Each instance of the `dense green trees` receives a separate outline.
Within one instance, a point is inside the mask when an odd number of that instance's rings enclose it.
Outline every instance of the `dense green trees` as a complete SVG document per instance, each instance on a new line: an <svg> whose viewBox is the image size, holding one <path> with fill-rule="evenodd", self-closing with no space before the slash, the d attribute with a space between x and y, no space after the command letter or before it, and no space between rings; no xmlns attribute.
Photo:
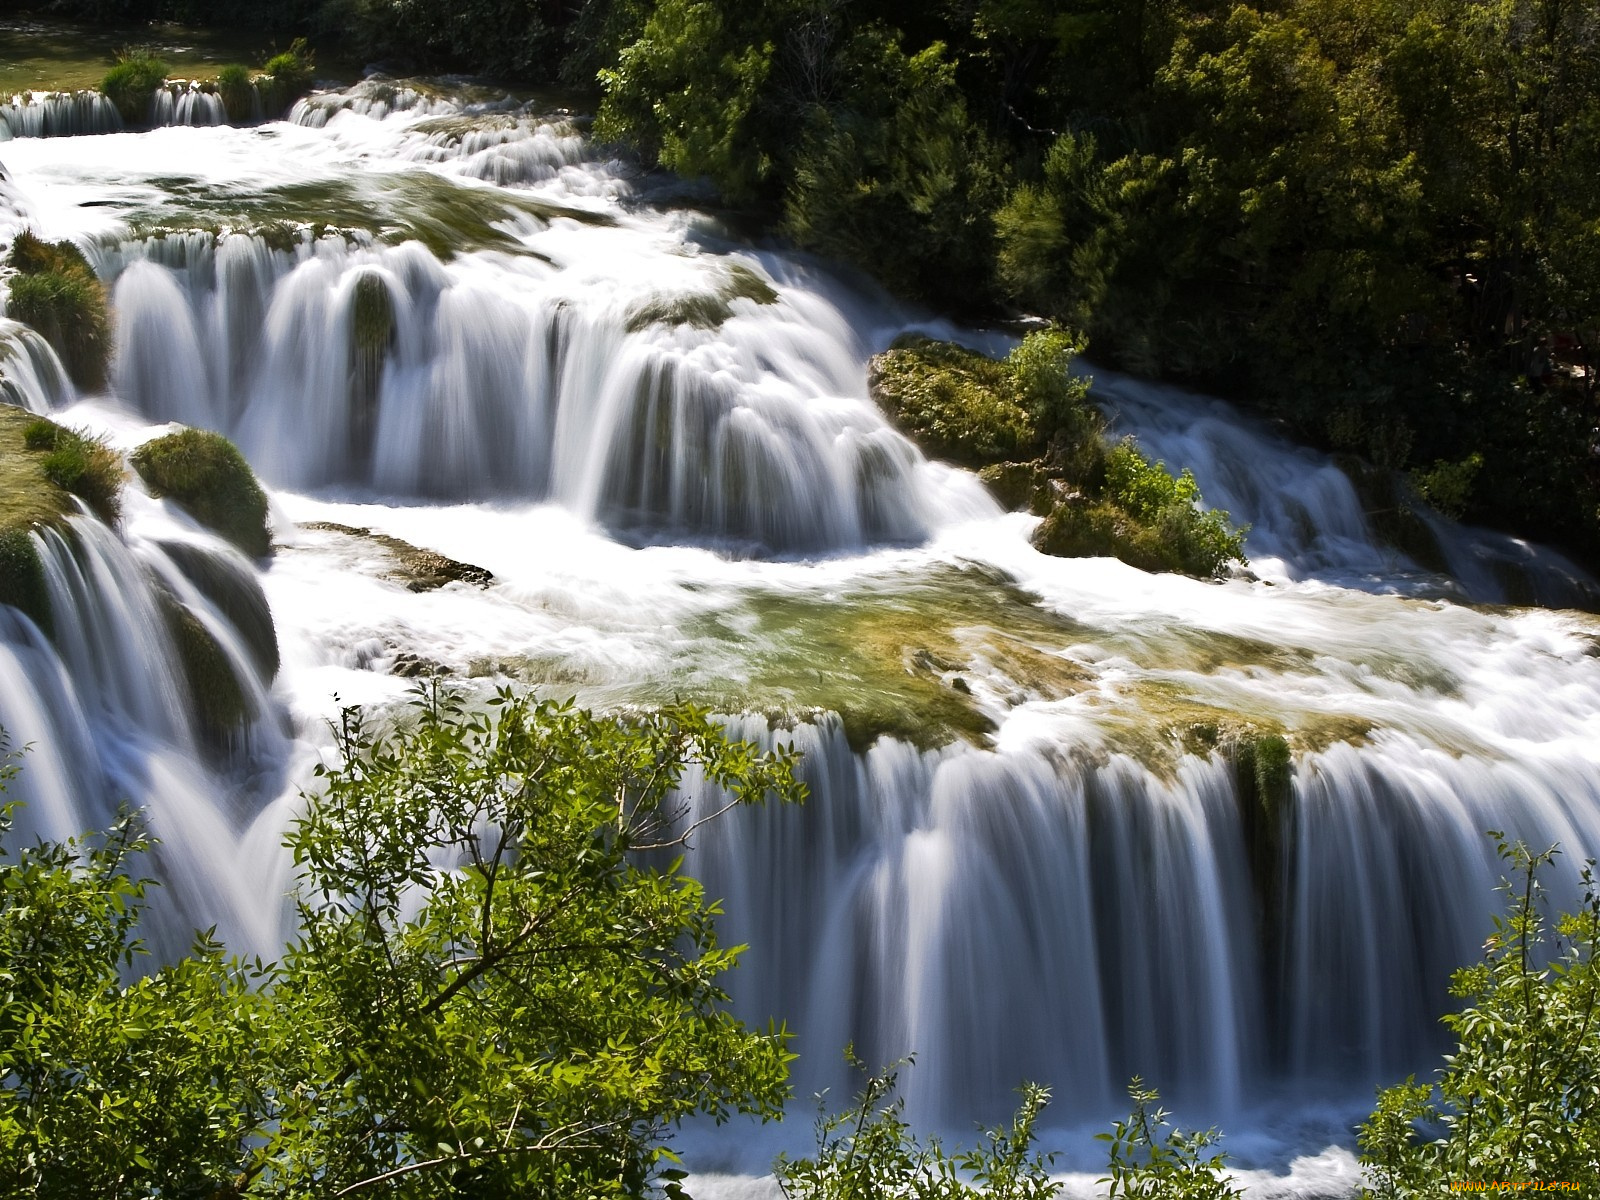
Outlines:
<svg viewBox="0 0 1600 1200"><path fill-rule="evenodd" d="M135 875L145 842L130 819L95 841L19 848L6 811L0 840L0 1196L637 1195L668 1166L661 1136L690 1112L777 1114L788 1056L781 1033L748 1031L725 1011L716 981L738 952L716 944L713 904L674 867L643 864L681 844L663 804L691 761L741 802L801 796L788 757L726 741L702 713L685 707L614 721L562 706L502 695L487 713L466 713L434 692L405 729L377 737L351 713L338 733L341 754L288 840L298 870L299 934L278 963L237 963L203 934L189 958L139 976L137 925L146 887Z"/></svg>

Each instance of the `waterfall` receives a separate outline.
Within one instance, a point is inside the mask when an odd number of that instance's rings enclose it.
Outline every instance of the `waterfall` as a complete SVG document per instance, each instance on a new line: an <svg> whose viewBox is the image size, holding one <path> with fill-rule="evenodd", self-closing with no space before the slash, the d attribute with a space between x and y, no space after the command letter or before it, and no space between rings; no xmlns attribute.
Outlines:
<svg viewBox="0 0 1600 1200"><path fill-rule="evenodd" d="M0 141L28 137L68 137L116 132L124 127L114 104L100 92L86 90L73 92L22 93L0 103Z"/></svg>
<svg viewBox="0 0 1600 1200"><path fill-rule="evenodd" d="M963 1133L1008 1114L1024 1078L1055 1085L1060 1123L1104 1126L1136 1072L1163 1090L1191 1125L1281 1111L1296 1153L1347 1135L1306 1132L1307 1112L1436 1065L1449 971L1476 958L1498 902L1492 827L1578 862L1600 852L1600 627L1582 612L1482 606L1532 597L1554 606L1592 598L1593 580L1554 553L1428 516L1444 561L1422 564L1381 543L1352 481L1329 456L1296 447L1221 402L1095 370L1095 395L1113 423L1247 525L1255 576L1215 584L1033 551L1034 517L1001 511L973 475L925 459L870 403L865 360L913 327L1000 347L1008 339L929 322L798 257L738 242L709 215L651 203L661 192L584 138L584 120L499 96L377 79L308 98L268 131L175 127L83 144L20 140L7 148L7 219L81 244L112 296L116 342L107 394L80 398L36 334L0 321L0 388L7 399L132 447L175 420L234 438L272 493L276 555L252 564L131 481L119 532L80 519L36 538L58 620L50 634L0 609L0 724L31 749L18 782L30 831L55 837L107 824L120 798L148 809L168 887L155 926L164 947L215 921L237 947L272 955L284 939L282 830L339 702L392 709L418 671L438 669L473 694L507 683L613 710L684 698L716 706L736 735L802 749L808 805L744 810L697 832L685 865L723 905L722 938L750 947L728 984L742 1016L787 1021L797 1037L796 1093L854 1090L839 1053L849 1043L874 1067L916 1053L905 1081L912 1119ZM196 708L195 631L237 686L241 717L224 728ZM493 582L417 586L403 560L407 546L482 567ZM1291 757L1280 794L1242 768L1241 747L1281 738ZM691 819L721 799L691 772L682 789Z"/></svg>

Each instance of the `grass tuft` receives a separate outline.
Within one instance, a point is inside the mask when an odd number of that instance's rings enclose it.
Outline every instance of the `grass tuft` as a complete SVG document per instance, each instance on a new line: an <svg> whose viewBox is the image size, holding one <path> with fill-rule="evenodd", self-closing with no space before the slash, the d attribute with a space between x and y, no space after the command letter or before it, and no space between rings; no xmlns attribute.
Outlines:
<svg viewBox="0 0 1600 1200"><path fill-rule="evenodd" d="M134 467L154 495L173 499L197 520L220 534L251 557L263 557L270 552L266 497L248 464L233 444L217 433L188 429L147 442L130 457Z"/></svg>

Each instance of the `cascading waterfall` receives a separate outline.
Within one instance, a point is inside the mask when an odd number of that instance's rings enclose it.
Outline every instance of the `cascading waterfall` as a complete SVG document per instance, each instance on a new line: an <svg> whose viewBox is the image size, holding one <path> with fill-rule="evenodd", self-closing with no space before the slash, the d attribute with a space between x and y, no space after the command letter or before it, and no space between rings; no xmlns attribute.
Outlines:
<svg viewBox="0 0 1600 1200"><path fill-rule="evenodd" d="M1248 524L1256 579L1214 584L1035 554L1029 516L1001 513L972 476L922 459L867 400L864 359L910 326L952 336L780 254L732 245L708 218L645 205L617 162L596 162L577 121L500 99L374 81L302 102L268 139L229 129L166 130L102 142L106 181L97 193L47 144L8 151L19 192L9 224L77 238L112 291L117 331L110 395L79 399L34 335L0 324L0 376L11 400L135 443L169 420L227 432L274 490L276 556L253 565L135 489L121 538L79 519L72 538L41 537L64 630L53 642L12 610L0 611L0 724L35 747L19 784L41 833L104 825L120 796L149 807L177 902L161 918L168 942L215 920L245 949L275 950L286 867L277 840L333 699L391 705L418 664L608 706L713 696L739 735L801 747L812 798L802 810L749 810L698 832L687 864L725 904L724 939L751 947L730 984L742 1014L789 1021L799 1040L797 1092L853 1088L837 1057L848 1042L874 1065L916 1052L906 1089L914 1119L961 1129L1005 1115L1023 1078L1055 1084L1063 1122L1104 1122L1137 1072L1203 1122L1354 1097L1435 1062L1449 970L1475 958L1496 903L1492 827L1578 861L1600 850L1600 624L1576 612L1473 609L1462 599L1505 600L1498 562L1514 562L1545 601L1563 604L1594 584L1556 555L1437 522L1453 581L1380 547L1350 481L1327 457L1289 446L1219 403L1100 373L1095 386L1114 423L1172 466L1192 466L1208 500ZM170 622L178 602L224 652L253 717L221 743L192 710ZM408 591L385 544L366 530L484 566L496 582ZM1294 759L1281 795L1245 780L1236 747L1260 735L1284 736ZM277 681L250 606L217 602L226 588L264 589L284 650ZM897 704L913 715L874 743L859 724ZM687 779L689 815L717 807L715 790ZM993 726L945 729L952 706Z"/></svg>
<svg viewBox="0 0 1600 1200"><path fill-rule="evenodd" d="M0 101L0 141L28 137L68 137L118 132L124 127L115 105L101 92L85 90L72 92L26 93L12 96L9 101Z"/></svg>

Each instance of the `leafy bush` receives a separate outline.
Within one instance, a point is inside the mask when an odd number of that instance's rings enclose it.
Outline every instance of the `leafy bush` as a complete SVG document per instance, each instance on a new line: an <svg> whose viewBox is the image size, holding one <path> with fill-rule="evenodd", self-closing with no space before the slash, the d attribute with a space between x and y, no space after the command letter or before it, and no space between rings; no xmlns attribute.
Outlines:
<svg viewBox="0 0 1600 1200"><path fill-rule="evenodd" d="M40 419L30 423L24 432L25 445L31 450L45 452L41 465L45 476L57 486L83 499L104 522L113 523L119 518L123 468L122 457L105 442L62 427L48 420Z"/></svg>
<svg viewBox="0 0 1600 1200"><path fill-rule="evenodd" d="M266 497L244 457L227 439L213 432L187 429L146 442L131 455L132 464L154 496L172 498L198 521L217 532L251 556L261 558L271 551Z"/></svg>
<svg viewBox="0 0 1600 1200"><path fill-rule="evenodd" d="M1128 1119L1116 1121L1110 1134L1097 1135L1109 1145L1110 1175L1098 1181L1109 1185L1109 1200L1237 1200L1240 1194L1226 1175L1226 1156L1211 1152L1219 1136L1214 1130L1186 1133L1169 1125L1166 1111L1154 1107L1160 1098L1155 1089L1145 1089L1137 1076L1128 1088L1135 1107Z"/></svg>
<svg viewBox="0 0 1600 1200"><path fill-rule="evenodd" d="M986 1130L982 1146L965 1151L947 1152L937 1138L921 1141L903 1118L904 1100L897 1093L897 1070L893 1067L869 1077L852 1109L830 1116L820 1110L816 1123L817 1154L814 1159L793 1160L781 1155L773 1167L786 1200L953 1200L1049 1200L1062 1190L1048 1175L1053 1156L1033 1151L1036 1121L1048 1103L1049 1091L1033 1084L1021 1088L1022 1102L1009 1128ZM859 1069L862 1065L849 1050L846 1058Z"/></svg>
<svg viewBox="0 0 1600 1200"><path fill-rule="evenodd" d="M1112 502L1158 530L1163 544L1169 547L1179 570L1203 578L1219 575L1231 561L1243 561L1243 533L1231 530L1226 511L1201 509L1199 488L1187 467L1176 478L1166 471L1163 463L1151 463L1140 454L1131 438L1122 440L1106 458L1106 495Z"/></svg>
<svg viewBox="0 0 1600 1200"><path fill-rule="evenodd" d="M8 281L7 315L34 327L53 347L72 380L81 388L94 390L104 386L110 346L110 317L105 290L80 250L70 242L46 243L25 229L15 237L7 261L17 273Z"/></svg>
<svg viewBox="0 0 1600 1200"><path fill-rule="evenodd" d="M251 73L248 67L237 64L230 64L222 67L217 74L216 89L222 100L230 120L236 123L246 122L254 116L256 95Z"/></svg>
<svg viewBox="0 0 1600 1200"><path fill-rule="evenodd" d="M260 86L263 108L269 117L282 115L293 103L309 91L315 75L314 55L304 38L295 38L289 49L268 59L263 68L264 79Z"/></svg>
<svg viewBox="0 0 1600 1200"><path fill-rule="evenodd" d="M1590 865L1582 868L1583 905L1578 912L1551 918L1540 874L1555 860L1555 848L1539 853L1492 833L1512 873L1501 882L1507 908L1484 945L1482 961L1454 973L1450 991L1467 1006L1443 1019L1459 1041L1433 1084L1408 1081L1380 1092L1376 1109L1359 1132L1372 1200L1405 1200L1436 1195L1446 1180L1476 1183L1510 1180L1592 1181L1600 1155L1600 1040L1594 1023L1600 1015L1600 899Z"/></svg>
<svg viewBox="0 0 1600 1200"><path fill-rule="evenodd" d="M126 126L136 128L145 124L149 117L154 93L166 80L170 68L165 62L145 53L134 51L121 56L102 81L101 90L114 104Z"/></svg>
<svg viewBox="0 0 1600 1200"><path fill-rule="evenodd" d="M691 763L741 802L802 798L791 757L728 741L703 712L685 707L619 720L505 694L475 715L435 691L424 696L414 721L381 738L349 711L337 731L341 762L327 769L288 841L297 868L298 935L279 963L237 964L203 936L188 959L133 980L139 913L148 890L132 869L148 842L124 819L103 840L12 848L9 809L0 810L0 960L9 982L0 1015L0 1114L7 1159L0 1196L52 1200L131 1195L329 1196L357 1191L410 1196L639 1196L666 1178L661 1133L690 1112L777 1114L788 1061L782 1033L749 1031L728 1014L717 980L738 955L716 943L713 904L673 866L640 866L638 855L680 849L684 835L670 827L672 789Z"/></svg>

